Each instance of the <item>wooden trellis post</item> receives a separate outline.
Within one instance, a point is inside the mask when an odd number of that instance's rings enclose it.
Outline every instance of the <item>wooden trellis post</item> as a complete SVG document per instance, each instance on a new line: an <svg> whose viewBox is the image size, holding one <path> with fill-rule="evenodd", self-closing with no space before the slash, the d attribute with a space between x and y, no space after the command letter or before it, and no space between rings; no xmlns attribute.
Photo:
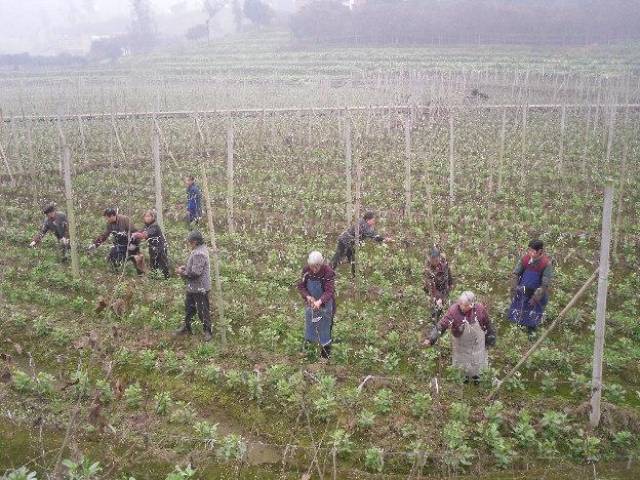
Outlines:
<svg viewBox="0 0 640 480"><path fill-rule="evenodd" d="M506 135L507 115L507 110L505 106L502 110L502 122L501 126L500 135L499 155L497 169L498 170L497 177L497 190L499 193L502 189L503 181L504 160L505 152Z"/></svg>
<svg viewBox="0 0 640 480"><path fill-rule="evenodd" d="M227 213L227 218L228 232L232 234L235 233L234 216L234 132L233 125L229 125L227 129L227 193L226 197Z"/></svg>
<svg viewBox="0 0 640 480"><path fill-rule="evenodd" d="M566 106L563 102L561 109L560 135L559 157L558 164L558 172L561 174L563 170L564 150L564 146L566 126Z"/></svg>
<svg viewBox="0 0 640 480"><path fill-rule="evenodd" d="M455 199L455 151L454 128L454 120L452 112L450 110L449 117L449 206L452 207L454 203Z"/></svg>
<svg viewBox="0 0 640 480"><path fill-rule="evenodd" d="M226 346L226 328L220 271L220 264L219 253L216 240L215 227L213 220L213 213L206 169L208 157L205 138L199 120L195 116L195 120L201 144L203 161L201 164L201 173L206 204L207 218L213 261L215 283L216 287L217 305L219 317L219 329L221 345L222 347Z"/></svg>
<svg viewBox="0 0 640 480"><path fill-rule="evenodd" d="M155 206L156 212L156 221L163 231L164 230L163 215L162 179L160 156L160 138L158 132L154 131L152 135L152 140L151 144L152 150L152 156L154 167Z"/></svg>
<svg viewBox="0 0 640 480"><path fill-rule="evenodd" d="M361 162L359 156L356 154L355 163L356 178L355 191L355 228L354 257L353 257L355 268L354 282L356 287L356 295L358 295L358 285L359 263L358 256L359 252L360 234L361 203L361 189L362 175Z"/></svg>
<svg viewBox="0 0 640 480"><path fill-rule="evenodd" d="M353 168L352 163L352 149L351 126L351 120L347 113L345 116L345 123L344 127L345 133L345 167L346 187L345 191L346 207L346 214L347 224L351 225L353 218L353 205L352 182L352 172Z"/></svg>
<svg viewBox="0 0 640 480"><path fill-rule="evenodd" d="M75 217L73 202L73 194L71 176L71 153L69 148L65 141L64 137L62 137L63 146L62 147L62 159L64 175L65 196L66 200L67 216L69 224L69 233L71 260L72 273L75 278L79 278L79 265L77 249L77 243Z"/></svg>
<svg viewBox="0 0 640 480"><path fill-rule="evenodd" d="M602 377L602 370L605 336L606 308L610 255L611 231L611 222L613 202L613 187L609 185L605 188L604 201L599 269L598 280L598 290L596 306L596 317L592 379L590 423L592 428L597 427L600 421L601 413Z"/></svg>
<svg viewBox="0 0 640 480"><path fill-rule="evenodd" d="M412 122L411 117L406 117L404 123L405 154L405 175L404 182L405 202L404 215L406 219L410 221L412 217L411 207L412 197L411 185L412 165L411 134Z"/></svg>
<svg viewBox="0 0 640 480"><path fill-rule="evenodd" d="M10 183L12 187L15 187L16 183L15 178L13 175L12 170L9 163L4 149L2 145L2 142L0 140L0 157L1 155L8 175L10 179Z"/></svg>

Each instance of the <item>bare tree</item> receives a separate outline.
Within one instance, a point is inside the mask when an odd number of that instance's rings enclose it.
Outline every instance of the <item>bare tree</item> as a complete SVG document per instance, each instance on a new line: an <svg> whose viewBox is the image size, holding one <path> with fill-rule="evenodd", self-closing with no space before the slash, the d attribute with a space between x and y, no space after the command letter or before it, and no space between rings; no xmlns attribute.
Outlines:
<svg viewBox="0 0 640 480"><path fill-rule="evenodd" d="M131 45L134 50L141 51L149 50L156 41L157 31L150 5L148 0L131 0L132 14L132 19L130 29Z"/></svg>
<svg viewBox="0 0 640 480"><path fill-rule="evenodd" d="M229 0L203 0L203 6L207 16L206 27L207 25L207 40L209 41L211 37L211 25L214 19L217 15L227 4Z"/></svg>

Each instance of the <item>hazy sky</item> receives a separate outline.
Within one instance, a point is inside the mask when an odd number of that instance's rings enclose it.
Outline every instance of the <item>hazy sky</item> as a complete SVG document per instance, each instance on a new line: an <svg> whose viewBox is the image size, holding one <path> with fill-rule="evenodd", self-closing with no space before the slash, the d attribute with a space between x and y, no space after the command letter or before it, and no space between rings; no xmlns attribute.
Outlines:
<svg viewBox="0 0 640 480"><path fill-rule="evenodd" d="M123 32L128 28L130 13L130 0L0 0L0 53L11 53L28 52L42 54L50 54L66 51L72 53L81 53L87 49L92 35L104 35ZM154 12L161 21L162 17L167 17L174 12L193 12L187 23L193 18L194 24L199 22L202 14L202 0L150 0ZM283 7L290 7L295 0L275 0L270 3ZM175 28L182 28L186 25L178 24ZM168 32L177 35L183 32Z"/></svg>

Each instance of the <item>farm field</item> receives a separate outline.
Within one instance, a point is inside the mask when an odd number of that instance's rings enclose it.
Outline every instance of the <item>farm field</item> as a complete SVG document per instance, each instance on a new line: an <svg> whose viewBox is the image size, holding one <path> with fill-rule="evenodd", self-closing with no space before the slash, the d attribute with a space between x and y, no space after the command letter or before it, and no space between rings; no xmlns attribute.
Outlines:
<svg viewBox="0 0 640 480"><path fill-rule="evenodd" d="M270 31L237 45L231 40L184 55L177 51L74 71L0 73L1 130L0 287L0 472L24 466L46 478L67 459L100 462L99 478L250 478L572 478L597 473L597 478L633 479L640 475L640 327L638 323L640 175L638 49L631 45L581 48L525 47L293 49L281 35ZM114 206L140 226L142 213L156 204L151 144L156 134L160 145L164 226L175 266L186 260L183 175L194 174L202 187L206 176L220 264L224 321L214 307L214 342L173 337L183 315L184 285L180 278L137 277L131 266L113 274L105 261L108 244L91 256L80 249L80 277L74 279L69 265L60 265L54 239L47 237L39 249L26 248L42 221L41 205L52 200L66 211L60 144L70 148L78 245L85 247L104 229L103 208ZM594 284L517 374L504 384L495 400L486 400L495 381L517 363L532 345L525 332L507 322L508 276L531 237L541 237L557 266L545 329L598 267L604 186L609 183L615 188L613 254L608 296L602 421L595 431L588 428L596 289ZM480 385L467 385L452 367L448 337L429 350L420 344L431 322L421 277L427 250L436 242L447 253L456 281L454 296L469 288L487 305L499 335ZM359 274L353 282L345 264L338 268L335 343L328 365L303 350L303 307L295 286L309 250L318 249L330 258L349 217L370 209L380 214L379 228L397 241L383 246L364 244L359 253ZM292 108L336 110L233 113L214 110ZM116 113L179 111L209 112L137 118ZM77 118L82 113L101 113L100 118ZM205 220L201 226L207 240L211 232Z"/></svg>

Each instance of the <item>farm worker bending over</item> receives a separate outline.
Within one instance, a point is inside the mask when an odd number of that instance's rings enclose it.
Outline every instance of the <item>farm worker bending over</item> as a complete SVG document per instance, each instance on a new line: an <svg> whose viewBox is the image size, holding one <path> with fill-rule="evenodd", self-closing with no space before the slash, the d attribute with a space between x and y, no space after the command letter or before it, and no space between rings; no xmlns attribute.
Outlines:
<svg viewBox="0 0 640 480"><path fill-rule="evenodd" d="M333 320L336 308L335 297L334 270L325 262L321 253L313 250L309 255L307 265L303 269L297 288L305 302L305 341L320 344L321 358L328 359L331 353L332 333Z"/></svg>
<svg viewBox="0 0 640 480"><path fill-rule="evenodd" d="M445 306L448 308L449 295L453 286L453 279L450 268L445 257L435 245L429 253L428 259L425 265L424 274L424 284L423 288L431 303L432 321L437 322L444 312Z"/></svg>
<svg viewBox="0 0 640 480"><path fill-rule="evenodd" d="M548 291L553 275L553 267L552 260L545 254L543 241L538 240L531 240L527 253L517 264L512 274L511 283L511 293L512 301L508 316L510 321L527 327L529 335L533 334L541 321L548 299Z"/></svg>
<svg viewBox="0 0 640 480"><path fill-rule="evenodd" d="M453 353L452 363L454 367L461 369L467 379L472 378L476 383L479 379L479 375L482 369L488 367L488 358L487 347L495 345L496 335L485 306L477 302L474 293L465 290L460 296L457 302L449 308L447 312L433 328L429 337L424 342L424 346L432 346L447 329L451 328Z"/></svg>
<svg viewBox="0 0 640 480"><path fill-rule="evenodd" d="M187 203L186 207L187 211L187 222L190 226L193 222L197 224L202 216L202 194L195 182L194 176L188 176L184 178L185 182L187 197Z"/></svg>
<svg viewBox="0 0 640 480"><path fill-rule="evenodd" d="M167 243L164 235L156 220L156 214L155 210L147 210L143 216L145 226L143 230L136 232L132 235L133 239L138 241L147 240L149 254L150 268L154 270L160 270L166 279L170 276L168 264Z"/></svg>
<svg viewBox="0 0 640 480"><path fill-rule="evenodd" d="M33 248L40 244L44 236L50 231L54 234L58 241L61 250L62 260L63 262L67 261L70 248L69 229L67 218L64 213L56 210L56 205L52 203L43 208L43 212L46 216L43 224L40 230L33 238L29 246Z"/></svg>
<svg viewBox="0 0 640 480"><path fill-rule="evenodd" d="M351 265L352 276L355 276L355 237L356 226L353 225L342 233L338 239L336 251L331 262L331 266L335 270L345 256L347 260ZM380 236L375 230L376 218L375 212L367 212L359 222L359 243L367 239L371 239L379 243L386 242L391 242L392 238Z"/></svg>
<svg viewBox="0 0 640 480"><path fill-rule="evenodd" d="M113 244L107 258L115 270L128 260L131 261L135 267L138 275L144 274L144 262L139 247L139 241L134 239L131 235L137 230L130 221L128 217L117 213L116 208L106 208L103 214L106 221L106 230L86 249L90 252L92 252L111 236Z"/></svg>
<svg viewBox="0 0 640 480"><path fill-rule="evenodd" d="M211 287L210 268L210 259L208 249L204 242L202 234L194 229L187 237L187 243L191 249L191 253L185 265L176 268L176 273L185 279L186 283L185 314L184 324L175 334L180 335L192 334L191 322L196 312L203 324L204 334L204 340L209 342L212 338L212 329L210 313L209 292Z"/></svg>

